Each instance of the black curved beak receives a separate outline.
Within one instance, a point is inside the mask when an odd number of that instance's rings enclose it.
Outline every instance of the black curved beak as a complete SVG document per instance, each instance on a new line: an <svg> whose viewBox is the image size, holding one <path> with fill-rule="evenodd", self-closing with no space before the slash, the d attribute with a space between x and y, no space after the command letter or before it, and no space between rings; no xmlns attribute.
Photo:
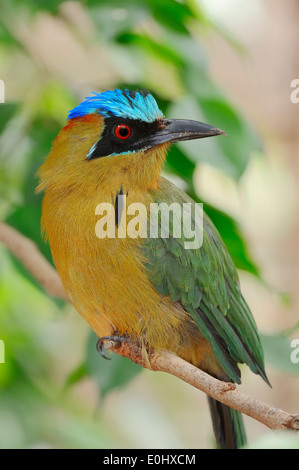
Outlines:
<svg viewBox="0 0 299 470"><path fill-rule="evenodd" d="M220 135L226 135L226 133L220 129L204 123L197 121L192 120L170 119L163 119L157 131L149 137L149 139L151 146L157 145L169 142L173 142L196 139Z"/></svg>

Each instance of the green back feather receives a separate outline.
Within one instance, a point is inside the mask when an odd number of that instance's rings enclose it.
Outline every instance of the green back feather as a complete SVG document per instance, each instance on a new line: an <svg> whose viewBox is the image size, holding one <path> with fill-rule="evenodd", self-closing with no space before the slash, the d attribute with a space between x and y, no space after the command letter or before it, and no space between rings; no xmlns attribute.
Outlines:
<svg viewBox="0 0 299 470"><path fill-rule="evenodd" d="M163 295L167 295L175 302L179 301L190 314L203 335L211 344L218 362L232 381L240 383L240 373L236 363L246 363L252 371L260 375L268 382L264 369L263 351L254 319L240 291L238 276L235 267L227 250L223 243L217 230L207 215L203 213L203 242L201 247L196 249L185 249L185 242L189 240L184 234L182 225L182 234L178 239L173 236L178 223L183 223L177 216L170 217L170 223L169 238L145 238L142 248L147 260L146 266L149 278L157 290ZM181 190L167 180L162 179L159 189L151 192L156 203L192 203L193 224L194 224L195 202L191 199ZM162 230L167 228L162 225Z"/></svg>

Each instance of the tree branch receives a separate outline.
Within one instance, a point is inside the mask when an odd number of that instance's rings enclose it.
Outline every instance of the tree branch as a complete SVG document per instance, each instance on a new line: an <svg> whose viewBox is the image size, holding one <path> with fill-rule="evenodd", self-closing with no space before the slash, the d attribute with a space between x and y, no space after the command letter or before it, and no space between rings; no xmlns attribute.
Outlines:
<svg viewBox="0 0 299 470"><path fill-rule="evenodd" d="M4 243L7 247L22 263L28 271L39 283L49 295L68 301L68 299L64 290L61 282L55 270L40 252L34 242L7 224L0 222L0 242Z"/></svg>
<svg viewBox="0 0 299 470"><path fill-rule="evenodd" d="M155 371L160 371L169 373L186 382L215 399L241 412L262 423L272 429L281 430L299 430L299 414L293 415L251 397L237 390L236 386L232 383L224 382L213 377L192 365L169 351L163 350L153 352L147 357L138 343L126 342L122 342L107 340L104 344L104 348L108 350L112 350L120 355L128 358L145 368Z"/></svg>
<svg viewBox="0 0 299 470"><path fill-rule="evenodd" d="M137 342L119 342L107 340L104 344L105 348L113 351L122 356L128 357L134 362L150 370L167 372L186 382L219 401L257 420L272 429L282 429L299 430L299 415L293 415L264 403L238 391L234 384L220 381L214 378L173 354L164 350L151 353L147 356ZM68 301L61 282L55 270L42 255L35 244L29 239L8 225L0 222L0 239L7 247L23 264L41 285L49 295L58 297L64 300Z"/></svg>

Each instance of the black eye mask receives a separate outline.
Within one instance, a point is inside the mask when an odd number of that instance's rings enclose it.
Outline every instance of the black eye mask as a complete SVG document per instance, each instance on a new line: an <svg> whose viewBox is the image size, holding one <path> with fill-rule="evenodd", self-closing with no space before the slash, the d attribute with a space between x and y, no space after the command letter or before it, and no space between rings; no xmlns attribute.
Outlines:
<svg viewBox="0 0 299 470"><path fill-rule="evenodd" d="M87 157L90 160L97 158L106 156L138 151L138 150L150 148L148 140L150 136L155 134L161 126L161 121L157 120L151 123L149 123L132 119L112 116L104 119L104 129L100 139L91 149ZM119 125L124 125L129 128L128 137L126 137L124 132L124 137L121 138L117 136L116 130ZM120 136L123 132L119 132Z"/></svg>

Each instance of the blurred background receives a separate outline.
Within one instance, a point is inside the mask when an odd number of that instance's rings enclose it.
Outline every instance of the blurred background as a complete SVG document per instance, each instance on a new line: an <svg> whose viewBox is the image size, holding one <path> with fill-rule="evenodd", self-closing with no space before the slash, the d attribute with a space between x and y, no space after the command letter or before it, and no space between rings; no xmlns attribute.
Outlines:
<svg viewBox="0 0 299 470"><path fill-rule="evenodd" d="M41 197L35 195L36 171L50 151L52 141L65 122L68 111L92 92L121 87L150 89L166 116L202 120L225 130L229 138L186 142L170 149L164 174L201 202L218 228L239 270L242 289L261 331L271 389L243 366L241 391L292 413L299 412L299 365L291 362L291 340L299 337L299 281L298 162L299 138L298 126L299 105L291 102L291 81L299 77L298 33L299 7L298 1L260 0L143 0L28 1L0 0L0 79L5 83L5 103L0 104L0 218L35 241L44 255L51 261L50 250L40 237L39 226ZM0 338L5 344L5 363L0 365L0 448L214 448L214 441L206 399L202 393L166 374L150 372L114 355L111 361L103 361L95 351L96 337L71 306L47 296L4 245L0 245ZM250 447L299 447L298 437L274 433L252 419L245 417Z"/></svg>

